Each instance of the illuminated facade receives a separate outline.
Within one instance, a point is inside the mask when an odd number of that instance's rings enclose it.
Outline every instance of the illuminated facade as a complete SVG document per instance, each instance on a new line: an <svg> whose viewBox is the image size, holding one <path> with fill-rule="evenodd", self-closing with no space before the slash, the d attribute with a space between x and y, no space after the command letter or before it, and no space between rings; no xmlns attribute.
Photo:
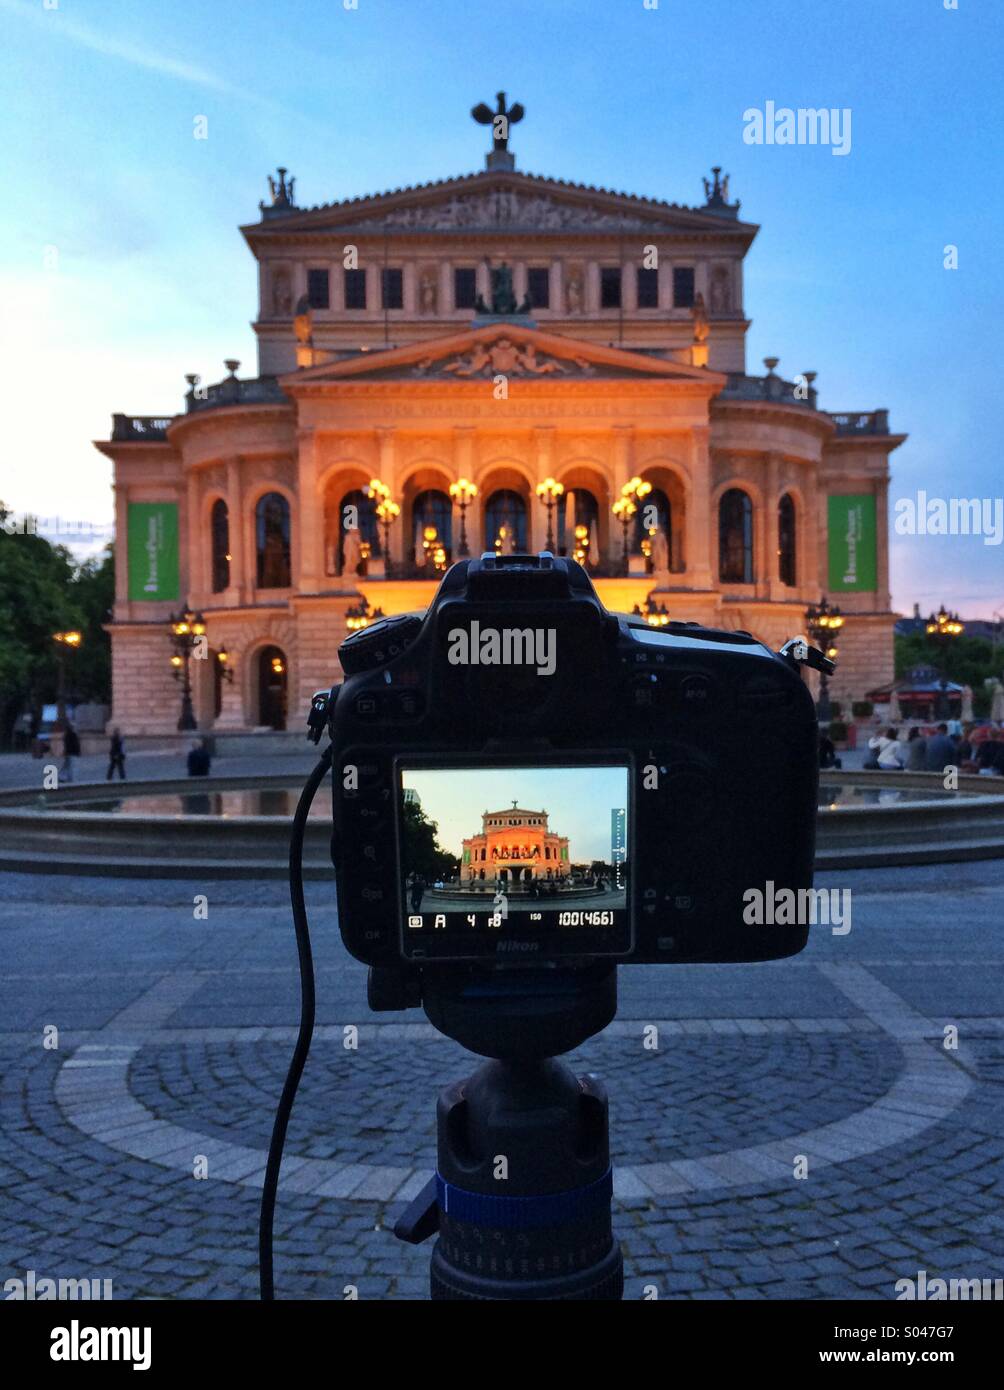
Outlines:
<svg viewBox="0 0 1004 1390"><path fill-rule="evenodd" d="M833 693L862 695L893 675L886 522L889 455L905 437L890 433L885 410L836 414L819 408L813 371L786 380L769 357L765 376L746 374L743 260L756 235L716 170L700 206L689 207L521 173L508 150L495 150L483 172L397 191L301 209L282 172L258 221L241 227L258 271L257 372L204 386L191 376L182 413L162 418L116 415L111 439L96 446L115 462L117 586L113 621L113 723L130 735L174 730L179 695L170 665L165 621L185 600L205 617L209 659L192 661L195 711L202 731L298 727L312 692L339 678L336 649L353 622L426 606L445 567L464 552L552 549L581 558L607 607L628 611L652 598L673 617L750 630L774 646L805 628L804 611L825 592L847 615Z"/></svg>
<svg viewBox="0 0 1004 1390"><path fill-rule="evenodd" d="M482 833L463 840L461 863L461 884L477 881L527 882L560 878L570 871L568 837L558 836L549 830L547 812L542 810L524 810L513 803L512 808L482 814Z"/></svg>

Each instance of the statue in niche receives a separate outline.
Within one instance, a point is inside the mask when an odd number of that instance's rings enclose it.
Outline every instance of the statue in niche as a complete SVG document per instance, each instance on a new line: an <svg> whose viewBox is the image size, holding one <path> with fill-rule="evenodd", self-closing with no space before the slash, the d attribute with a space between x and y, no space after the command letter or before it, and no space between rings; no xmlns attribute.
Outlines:
<svg viewBox="0 0 1004 1390"><path fill-rule="evenodd" d="M422 313L435 313L437 309L437 283L435 273L427 270L421 277L420 286L420 309Z"/></svg>
<svg viewBox="0 0 1004 1390"><path fill-rule="evenodd" d="M581 271L577 268L570 271L566 289L566 296L567 310L569 314L578 314L582 312L583 304L583 281Z"/></svg>
<svg viewBox="0 0 1004 1390"><path fill-rule="evenodd" d="M487 304L481 295L477 296L475 307L477 315L505 316L528 313L531 308L529 298L525 298L522 304L518 304L514 293L512 271L506 263L502 261L501 265L489 269L491 285L491 304Z"/></svg>
<svg viewBox="0 0 1004 1390"><path fill-rule="evenodd" d="M274 317L289 317L292 307L292 293L289 272L282 267L274 273L272 285L272 306Z"/></svg>
<svg viewBox="0 0 1004 1390"><path fill-rule="evenodd" d="M713 272L710 291L712 312L728 312L731 307L730 283L728 268L719 265Z"/></svg>
<svg viewBox="0 0 1004 1390"><path fill-rule="evenodd" d="M362 539L358 528L350 528L345 532L343 540L343 555L342 576L358 576L362 555Z"/></svg>
<svg viewBox="0 0 1004 1390"><path fill-rule="evenodd" d="M662 527L657 527L651 537L651 558L653 571L657 573L668 572L669 568L669 545L665 531Z"/></svg>
<svg viewBox="0 0 1004 1390"><path fill-rule="evenodd" d="M709 334L709 319L703 295L699 291L695 296L691 312L693 323L693 336L695 344L702 344L707 341Z"/></svg>

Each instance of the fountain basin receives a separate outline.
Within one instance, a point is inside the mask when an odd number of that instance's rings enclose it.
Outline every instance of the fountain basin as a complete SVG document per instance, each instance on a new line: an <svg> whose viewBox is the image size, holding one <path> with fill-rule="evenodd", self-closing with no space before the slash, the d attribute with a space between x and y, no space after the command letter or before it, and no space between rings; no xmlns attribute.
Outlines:
<svg viewBox="0 0 1004 1390"><path fill-rule="evenodd" d="M287 871L290 820L303 782L300 775L286 773L251 777L161 780L116 784L78 784L48 792L22 789L0 793L0 870L144 877L283 878ZM941 774L825 771L820 775L820 805L817 827L817 870L948 862L1004 857L1004 777L960 776L957 791L945 791ZM330 793L325 785L318 791L306 830L304 850L305 877L316 879L330 878Z"/></svg>

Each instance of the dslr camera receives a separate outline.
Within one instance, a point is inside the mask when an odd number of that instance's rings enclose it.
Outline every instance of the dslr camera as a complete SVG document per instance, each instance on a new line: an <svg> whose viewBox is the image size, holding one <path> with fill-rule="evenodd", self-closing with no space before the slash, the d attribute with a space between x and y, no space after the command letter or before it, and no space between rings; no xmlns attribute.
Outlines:
<svg viewBox="0 0 1004 1390"><path fill-rule="evenodd" d="M580 564L545 553L460 560L447 572L427 613L392 616L350 635L339 648L345 683L315 697L311 720L317 739L326 727L332 740L333 835L340 927L347 950L371 967L370 1002L375 1008L417 1003L439 971L479 980L507 970L597 964L736 962L782 958L803 949L808 929L799 925L750 925L743 919L747 890L812 887L818 768L816 715L799 666L820 655L797 638L776 654L746 632L714 630L689 621L653 627L642 618L607 612Z"/></svg>

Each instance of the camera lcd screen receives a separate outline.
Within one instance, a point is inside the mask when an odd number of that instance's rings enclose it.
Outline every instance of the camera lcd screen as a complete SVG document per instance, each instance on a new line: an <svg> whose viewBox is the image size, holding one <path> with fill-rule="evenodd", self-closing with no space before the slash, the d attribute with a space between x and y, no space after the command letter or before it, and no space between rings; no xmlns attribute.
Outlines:
<svg viewBox="0 0 1004 1390"><path fill-rule="evenodd" d="M568 766L399 767L400 815L400 886L405 955L480 955L496 949L492 939L528 942L547 934L549 950L564 936L571 952L588 933L591 949L623 951L629 938L629 778L626 764Z"/></svg>

